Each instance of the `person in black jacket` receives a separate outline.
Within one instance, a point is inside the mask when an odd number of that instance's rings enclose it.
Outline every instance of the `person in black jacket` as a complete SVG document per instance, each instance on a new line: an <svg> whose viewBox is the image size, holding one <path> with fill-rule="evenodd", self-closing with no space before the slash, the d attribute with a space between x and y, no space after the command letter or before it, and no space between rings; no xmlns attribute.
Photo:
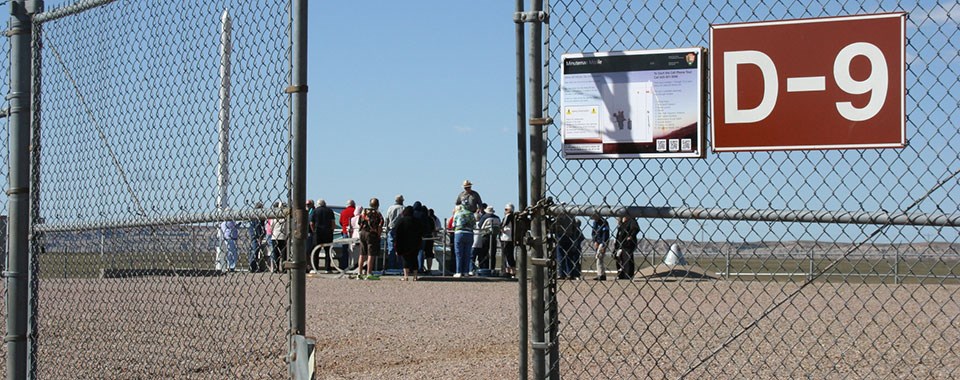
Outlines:
<svg viewBox="0 0 960 380"><path fill-rule="evenodd" d="M608 241L610 240L610 228L605 218L595 214L592 219L592 231L591 235L596 253L596 268L597 276L593 279L600 281L606 280L606 274L603 261L606 253Z"/></svg>
<svg viewBox="0 0 960 380"><path fill-rule="evenodd" d="M333 243L333 232L336 227L336 218L334 213L326 204L325 200L321 199L317 201L318 207L314 210L311 222L316 245L327 244L323 247L324 255L324 269L327 273L331 273L331 257L330 253L331 247L330 243ZM313 257L312 262L315 270L319 270L319 251Z"/></svg>
<svg viewBox="0 0 960 380"><path fill-rule="evenodd" d="M557 264L557 279L579 279L580 269L580 263L579 250L575 246L578 241L580 231L576 221L573 216L566 214L562 214L557 216L552 226L552 232L556 241L555 255Z"/></svg>
<svg viewBox="0 0 960 380"><path fill-rule="evenodd" d="M403 276L402 281L407 281L411 273L415 282L418 278L417 274L418 258L418 254L422 246L422 238L424 227L422 222L413 216L414 209L410 206L406 206L402 211L400 216L395 225L395 248L398 255L402 258L403 264Z"/></svg>
<svg viewBox="0 0 960 380"><path fill-rule="evenodd" d="M615 245L615 252L618 263L618 279L632 279L635 272L635 266L634 253L638 245L637 235L639 234L639 226L636 219L624 216L620 220L617 229Z"/></svg>

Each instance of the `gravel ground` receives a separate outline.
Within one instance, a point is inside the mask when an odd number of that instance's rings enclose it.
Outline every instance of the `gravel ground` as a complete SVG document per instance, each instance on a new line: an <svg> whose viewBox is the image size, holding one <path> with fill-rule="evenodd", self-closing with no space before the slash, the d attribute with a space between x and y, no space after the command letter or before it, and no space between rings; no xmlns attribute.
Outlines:
<svg viewBox="0 0 960 380"><path fill-rule="evenodd" d="M402 282L390 276L380 281L364 281L320 278L311 280L308 285L308 298L320 301L308 303L308 329L317 340L317 374L320 379L462 379L466 378L489 379L516 379L518 375L518 310L516 282L439 282L430 281Z"/></svg>
<svg viewBox="0 0 960 380"><path fill-rule="evenodd" d="M777 309L690 374L692 378L740 379L745 378L954 378L960 376L960 328L957 286L833 284L816 283ZM517 283L400 282L390 279L378 282L319 280L310 283L324 294L356 294L356 300L340 299L310 306L311 327L320 324L326 333L318 337L319 355L324 358L318 366L319 378L443 378L517 378ZM559 285L560 311L561 373L567 378L678 378L797 287L797 283L779 282L677 281L625 282L562 281ZM336 326L343 320L351 321L348 326Z"/></svg>
<svg viewBox="0 0 960 380"><path fill-rule="evenodd" d="M150 378L285 379L284 346L286 283L277 275L237 274L223 277L173 279L161 277L105 280L61 280L45 282L42 293L40 376L47 379L80 378ZM518 369L517 282L400 282L395 276L378 281L335 279L325 275L308 277L308 334L316 338L319 379L409 379L516 378ZM767 316L760 323L691 373L691 378L960 378L960 286L817 283ZM561 370L564 378L678 378L798 286L788 282L695 281L691 282L562 281L559 285Z"/></svg>

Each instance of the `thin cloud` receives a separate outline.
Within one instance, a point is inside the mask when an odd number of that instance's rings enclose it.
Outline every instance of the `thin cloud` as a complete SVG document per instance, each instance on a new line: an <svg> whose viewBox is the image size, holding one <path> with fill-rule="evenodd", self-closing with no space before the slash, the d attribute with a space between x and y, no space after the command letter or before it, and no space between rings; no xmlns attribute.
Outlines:
<svg viewBox="0 0 960 380"><path fill-rule="evenodd" d="M930 11L922 10L911 12L910 19L922 24L927 20L931 20L936 23L940 24L949 23L953 23L955 24L960 23L960 7L956 6L950 6L948 10L945 5L939 5Z"/></svg>
<svg viewBox="0 0 960 380"><path fill-rule="evenodd" d="M458 125L453 127L454 130L462 134L469 134L473 132L473 128Z"/></svg>

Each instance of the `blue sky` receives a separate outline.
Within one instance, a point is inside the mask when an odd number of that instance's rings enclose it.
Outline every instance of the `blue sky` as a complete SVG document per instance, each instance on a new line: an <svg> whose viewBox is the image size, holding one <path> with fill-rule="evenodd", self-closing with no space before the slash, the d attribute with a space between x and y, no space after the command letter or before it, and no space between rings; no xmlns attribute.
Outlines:
<svg viewBox="0 0 960 380"><path fill-rule="evenodd" d="M382 211L401 193L411 205L416 199L435 209L439 217L448 216L464 179L470 179L485 202L494 205L500 214L505 203L517 201L515 46L512 1L445 1L423 0L412 2L384 1L354 2L310 2L308 94L308 198L324 198L331 204L342 204L349 198L366 201L371 197L380 197Z"/></svg>
<svg viewBox="0 0 960 380"><path fill-rule="evenodd" d="M501 212L504 203L517 201L515 46L512 1L423 1L309 2L308 197L340 206L352 198L363 204L371 197L379 197L384 211L396 194L404 194L408 205L419 199L446 217L463 180L470 179L485 200ZM629 160L559 161L556 126L552 128L547 193L566 203L593 204L833 210L898 210L922 195L956 166L958 140L957 125L956 96L958 3L945 2L861 4L829 2L822 10L791 3L790 9L721 5L715 9L685 0L675 4L626 2L627 10L610 8L623 2L604 2L588 12L579 11L577 1L554 1L551 63L550 112L558 110L558 60L561 53L705 46L710 23L896 11L907 10L908 147L900 150L711 153L703 160ZM236 54L235 76L269 73L264 81L236 81L234 118L240 131L247 128L254 137L236 138L235 172L237 207L282 196L283 135L275 130L285 118L285 97L269 87L284 82L285 69L269 65L283 60L281 48L258 53L286 37L279 14L264 13L269 4L228 1L202 4L186 13L176 4L127 1L44 30L66 54L73 48L108 69L124 69L145 77L173 78L154 82L164 90L187 95L158 97L146 113L122 107L121 116L139 116L162 127L173 122L177 128L135 129L138 134L125 133L124 128L138 128L135 123L115 122L116 144L126 150L122 162L138 186L154 197L143 200L163 212L209 208L213 203L216 136L209 132L215 108L217 27L221 8L233 8L237 52L252 48L250 55ZM651 237L689 236L702 229L717 231L708 240L825 239L824 230L834 239L858 241L864 232L826 225L760 226L750 223L714 228L711 222L648 220ZM122 16L145 20L136 37L148 40L129 52L115 46L127 40L112 41L98 49L77 40L101 40L85 22ZM111 199L101 210L112 211L127 204L128 190L113 181L105 198L68 190L78 181L62 171L57 176L66 194L47 207L74 218L87 208L77 198ZM45 147L51 155L101 144L88 130L75 145L71 139L90 121L63 103L60 120L53 106L46 109L45 122L64 126L64 137L52 136L64 152ZM112 85L114 90L135 88L133 95L146 96L141 87L126 85L99 68L68 60L66 65L77 73L81 89L95 103L98 85ZM914 209L919 212L951 212L957 208L953 182ZM55 80L61 68L47 55L47 86L45 101L53 103L54 94L76 102L75 89ZM83 156L100 182L112 180L113 167L99 156ZM140 153L170 149L194 161L154 160ZM160 49L174 59L194 59L171 69L142 54L159 54ZM116 59L102 50L146 64L112 67ZM144 148L136 141L141 134L146 141L162 141L179 145ZM140 24L132 23L110 29L115 36ZM162 115L191 115L199 120L175 120ZM103 118L116 117L110 108L97 108ZM684 18L659 20L656 15L685 14ZM956 240L955 230L947 230L946 240ZM65 2L51 0L48 9ZM84 33L70 33L69 24ZM196 141L183 145L184 136ZM190 173L188 182L177 178Z"/></svg>

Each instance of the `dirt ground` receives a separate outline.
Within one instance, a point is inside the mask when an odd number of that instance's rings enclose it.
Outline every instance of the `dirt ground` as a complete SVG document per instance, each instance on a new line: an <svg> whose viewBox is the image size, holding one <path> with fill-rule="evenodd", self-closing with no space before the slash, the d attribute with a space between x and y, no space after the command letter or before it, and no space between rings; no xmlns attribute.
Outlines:
<svg viewBox="0 0 960 380"><path fill-rule="evenodd" d="M722 281L689 282L561 281L559 285L561 374L565 378L705 378L960 378L960 287L946 285L816 284L803 290L792 302L770 309L798 286L794 283ZM41 379L120 378L285 379L286 282L267 274L237 274L223 277L178 279L159 277L105 280L89 279L46 281L41 292L39 364ZM517 282L403 282L394 277L376 281L308 277L308 335L317 338L317 377L321 379L448 379L479 378L510 379L519 377ZM736 339L732 338L766 312L767 316Z"/></svg>

